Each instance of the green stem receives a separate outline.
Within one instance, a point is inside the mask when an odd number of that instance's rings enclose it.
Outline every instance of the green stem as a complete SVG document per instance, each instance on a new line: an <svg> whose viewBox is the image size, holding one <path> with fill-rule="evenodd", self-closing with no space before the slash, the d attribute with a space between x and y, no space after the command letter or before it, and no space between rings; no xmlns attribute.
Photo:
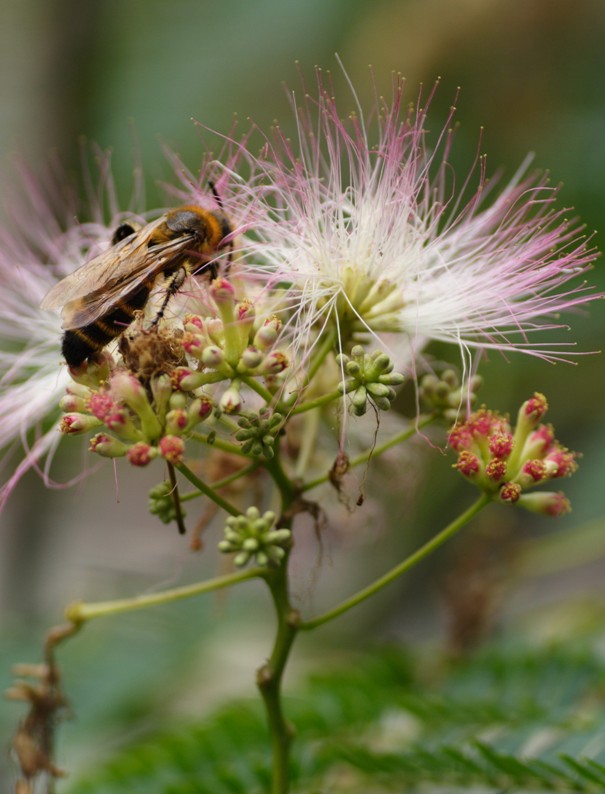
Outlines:
<svg viewBox="0 0 605 794"><path fill-rule="evenodd" d="M369 598L410 569L439 547L453 536L491 501L491 497L483 493L476 502L444 529L415 552L370 585L344 601L333 609L315 618L301 623L299 627L302 630L311 630L343 614L355 606Z"/></svg>
<svg viewBox="0 0 605 794"><path fill-rule="evenodd" d="M210 487L215 490L225 487L233 482L254 472L260 465L260 461L256 461L232 474L210 484ZM183 502L190 501L204 495L198 490L196 490L180 496L180 501Z"/></svg>
<svg viewBox="0 0 605 794"><path fill-rule="evenodd" d="M146 595L137 596L133 598L88 604L83 602L77 602L68 606L65 613L66 618L73 624L78 625L92 619L136 610L161 604L165 604L225 588L253 578L267 578L267 571L263 568L254 568L246 571L214 578L203 582Z"/></svg>
<svg viewBox="0 0 605 794"><path fill-rule="evenodd" d="M267 389L253 377L249 376L238 375L239 379L260 396L264 400L267 405L271 404L274 398L270 391Z"/></svg>
<svg viewBox="0 0 605 794"><path fill-rule="evenodd" d="M240 447L225 440L215 435L210 441L210 434L206 434L198 432L191 432L189 437L195 440L206 444L210 447L214 447L230 454L237 455L241 457L248 458L252 457L242 452L241 447Z"/></svg>
<svg viewBox="0 0 605 794"><path fill-rule="evenodd" d="M271 794L286 794L289 789L290 776L289 763L289 752L295 733L293 726L284 716L281 694L283 674L300 622L299 613L291 607L289 600L288 585L287 558L278 569L274 571L266 579L270 590L276 612L277 630L272 652L268 661L260 667L257 673L257 684L265 706L272 747L272 773Z"/></svg>
<svg viewBox="0 0 605 794"><path fill-rule="evenodd" d="M337 399L342 398L342 392L340 389L336 389L326 394L298 405L289 411L290 415L299 414L323 406Z"/></svg>
<svg viewBox="0 0 605 794"><path fill-rule="evenodd" d="M416 435L417 431L431 424L437 418L433 415L429 415L421 418L410 427L382 444L372 448L349 461L349 468L353 468L368 462L372 458L376 458L391 448L403 442ZM304 492L323 484L329 480L330 474L328 473L311 481L304 484L300 490Z"/></svg>
<svg viewBox="0 0 605 794"><path fill-rule="evenodd" d="M266 580L275 608L277 628L271 655L267 662L261 666L257 672L257 684L265 706L272 747L272 773L271 794L287 794L290 780L289 759L290 748L295 734L294 728L284 715L281 695L283 674L300 624L300 614L290 605L288 569L289 551L280 566L269 571ZM279 447L276 443L276 456L264 464L280 493L282 514L279 525L283 528L291 528L292 518L285 518L298 494L297 490L283 468L279 456Z"/></svg>
<svg viewBox="0 0 605 794"><path fill-rule="evenodd" d="M242 512L222 497L210 486L205 483L194 474L186 465L181 463L176 466L177 470L191 482L196 488L213 501L220 507L232 516L240 516Z"/></svg>
<svg viewBox="0 0 605 794"><path fill-rule="evenodd" d="M283 468L278 453L274 458L264 460L264 467L271 477L278 488L280 492L282 503L282 512L285 512L290 506L297 494L297 490Z"/></svg>

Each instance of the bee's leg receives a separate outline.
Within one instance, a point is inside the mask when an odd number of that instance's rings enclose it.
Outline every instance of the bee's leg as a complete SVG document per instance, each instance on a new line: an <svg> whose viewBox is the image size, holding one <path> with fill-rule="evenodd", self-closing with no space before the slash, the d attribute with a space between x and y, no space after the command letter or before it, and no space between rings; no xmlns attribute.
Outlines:
<svg viewBox="0 0 605 794"><path fill-rule="evenodd" d="M155 328L163 317L167 306L172 297L176 294L186 280L188 273L184 267L181 267L173 273L169 281L164 299L160 308L151 324L150 328Z"/></svg>

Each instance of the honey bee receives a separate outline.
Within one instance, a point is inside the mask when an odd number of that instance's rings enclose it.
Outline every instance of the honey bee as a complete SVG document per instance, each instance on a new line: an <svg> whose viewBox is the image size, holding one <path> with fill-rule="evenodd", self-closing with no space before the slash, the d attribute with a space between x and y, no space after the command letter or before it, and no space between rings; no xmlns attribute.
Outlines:
<svg viewBox="0 0 605 794"><path fill-rule="evenodd" d="M153 322L155 326L163 316L170 298L180 289L188 275L206 273L215 278L217 274L217 259L222 248L229 248L228 263L231 257L233 231L219 201L220 210L213 211L190 205L178 207L139 229L125 222L114 231L111 247L93 258L55 285L44 298L41 304L42 309L61 309L64 333L62 341L62 353L69 367L78 367L88 358L121 334L132 322L136 313L146 306L152 290L161 278L168 282L163 302Z"/></svg>

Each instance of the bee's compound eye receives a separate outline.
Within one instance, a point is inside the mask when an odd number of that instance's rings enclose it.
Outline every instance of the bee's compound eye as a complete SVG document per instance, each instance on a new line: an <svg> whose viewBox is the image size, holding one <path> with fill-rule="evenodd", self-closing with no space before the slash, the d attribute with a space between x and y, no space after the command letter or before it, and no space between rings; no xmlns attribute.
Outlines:
<svg viewBox="0 0 605 794"><path fill-rule="evenodd" d="M111 241L112 245L116 245L118 243L131 235L136 231L134 227L127 223L123 223L116 228L112 236Z"/></svg>

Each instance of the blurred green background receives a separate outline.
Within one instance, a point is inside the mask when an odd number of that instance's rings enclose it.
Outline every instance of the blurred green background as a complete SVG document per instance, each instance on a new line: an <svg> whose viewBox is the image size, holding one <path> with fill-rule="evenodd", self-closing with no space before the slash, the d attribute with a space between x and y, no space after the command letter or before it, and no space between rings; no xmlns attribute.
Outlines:
<svg viewBox="0 0 605 794"><path fill-rule="evenodd" d="M131 193L133 164L141 157L150 207L161 199L156 182L171 175L160 146L165 141L195 170L206 144L190 119L227 133L237 112L242 132L249 116L264 127L277 117L285 128L292 122L282 82L300 91L297 60L311 83L315 63L331 70L343 111L352 100L334 54L338 52L363 105L373 93L367 65L372 64L377 83L387 89L393 69L407 76L410 100L439 76L443 79L431 109L428 128L437 133L460 85L457 135L452 159L464 176L475 155L480 126L485 128L482 150L488 153L488 171L511 175L529 151L536 152L535 166L550 169L554 183L563 182L562 202L602 236L605 202L605 7L603 0L403 0L196 0L5 0L0 3L0 137L4 200L17 190L10 164L14 153L24 156L37 168L55 150L77 179L80 136L112 149L116 179L125 204ZM9 683L9 665L23 656L36 660L43 627L59 619L64 603L77 598L104 599L174 584L215 572L214 554L192 556L175 532L146 515L146 494L159 472L120 472L118 503L110 465L70 491L46 491L33 473L24 478L0 520L0 606L3 614L0 683ZM210 671L200 700L210 703L209 690L241 690L254 697L252 671L267 649L271 622L254 632L247 627L252 610L267 603L259 592L258 601L236 594L223 605L162 611L84 632L80 651L66 651L68 689L81 689L77 710L86 729L96 728L103 755L117 739L99 739L112 710L98 688L118 699L112 677L119 668L134 700L149 682L140 672L191 664L190 624L207 640L201 651ZM522 611L526 599L559 598L571 591L603 599L604 545L600 535L605 473L603 390L605 386L603 357L583 357L577 366L552 366L518 356L508 362L495 355L482 371L487 381L481 398L504 411L512 411L536 388L548 394L559 439L584 453L579 474L564 486L575 508L555 529L597 527L587 546L593 565L551 575L541 588L525 579L507 600L508 609ZM450 461L426 445L420 448L421 466L412 461L403 505L390 505L385 513L409 517L414 535L386 534L384 514L365 507L352 523L361 530L358 539L340 530L332 544L331 562L322 562L309 541L309 569L299 571L301 604L310 611L349 591L440 527L475 496L450 473ZM374 604L335 625L333 642L358 644L360 636L440 636L441 627L434 565L427 565L413 577L414 591L427 596L412 602L406 583L393 587ZM601 303L572 320L580 350L601 350L605 321ZM483 530L507 524L523 533L550 531L552 524L493 509L483 521ZM220 677L231 635L242 640L232 655L242 664ZM17 720L19 707L2 705L1 730ZM320 654L307 642L301 656L325 660L330 644ZM601 262L593 275L602 290L605 285ZM221 653L207 650L212 637ZM64 464L58 460L56 474L60 480Z"/></svg>

